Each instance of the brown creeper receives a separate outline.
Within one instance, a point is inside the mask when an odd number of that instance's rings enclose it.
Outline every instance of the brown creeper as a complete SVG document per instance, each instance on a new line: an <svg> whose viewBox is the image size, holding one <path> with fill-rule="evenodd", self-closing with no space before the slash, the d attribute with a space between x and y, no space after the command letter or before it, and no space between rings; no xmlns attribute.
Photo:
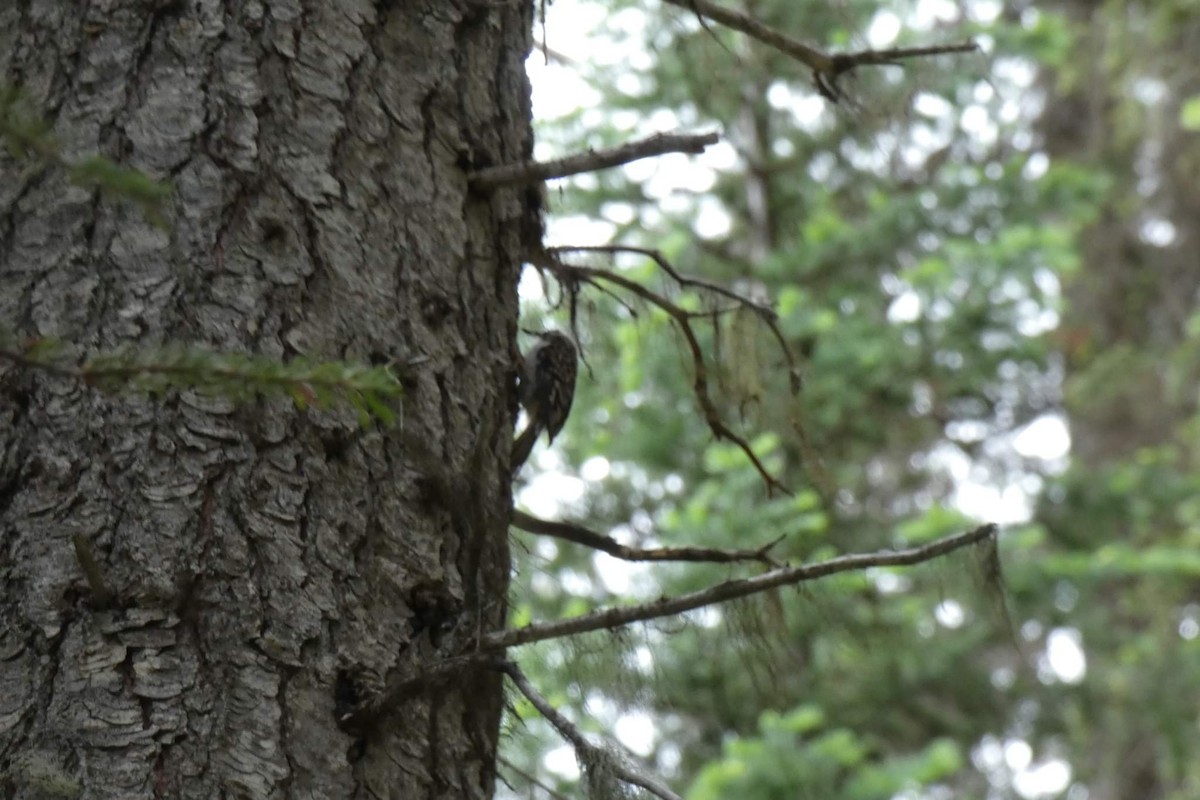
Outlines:
<svg viewBox="0 0 1200 800"><path fill-rule="evenodd" d="M520 376L520 400L528 416L527 426L514 443L511 462L514 473L527 459L540 432L545 430L549 443L560 432L569 414L573 400L577 371L577 351L571 339L561 332L552 330L540 334L538 341L526 353Z"/></svg>

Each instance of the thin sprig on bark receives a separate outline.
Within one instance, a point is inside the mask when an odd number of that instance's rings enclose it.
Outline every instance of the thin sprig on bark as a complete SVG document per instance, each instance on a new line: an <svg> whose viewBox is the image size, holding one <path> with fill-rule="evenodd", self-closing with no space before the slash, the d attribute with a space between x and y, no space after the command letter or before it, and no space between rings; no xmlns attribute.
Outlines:
<svg viewBox="0 0 1200 800"><path fill-rule="evenodd" d="M15 158L42 167L50 166L62 169L74 184L91 188L97 188L116 196L136 202L150 221L161 227L165 225L162 209L172 191L169 185L154 179L139 170L121 166L110 159L95 154L75 161L64 155L61 145L52 133L52 125L31 105L18 87L0 84L0 139Z"/></svg>
<svg viewBox="0 0 1200 800"><path fill-rule="evenodd" d="M395 420L395 412L388 402L402 393L402 384L392 369L345 362L296 359L284 362L265 357L234 353L216 353L202 348L179 345L145 349L121 348L72 362L60 342L44 339L17 341L0 333L0 361L78 382L111 394L128 391L155 394L184 388L218 395L235 400L244 400L260 395L285 395L302 408L327 406L341 400L355 409L364 428L374 420L391 425Z"/></svg>

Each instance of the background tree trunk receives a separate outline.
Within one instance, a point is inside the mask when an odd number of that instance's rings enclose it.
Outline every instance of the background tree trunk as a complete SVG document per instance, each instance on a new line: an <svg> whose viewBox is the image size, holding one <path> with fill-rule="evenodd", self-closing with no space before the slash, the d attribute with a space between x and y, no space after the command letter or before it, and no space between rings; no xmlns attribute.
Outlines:
<svg viewBox="0 0 1200 800"><path fill-rule="evenodd" d="M1081 239L1083 261L1078 275L1065 287L1069 305L1060 334L1067 354L1067 396L1074 454L1082 464L1110 463L1142 449L1177 439L1180 425L1197 410L1190 380L1181 387L1169 380L1170 352L1186 338L1200 279L1194 258L1200 236L1200 192L1196 185L1190 133L1179 125L1181 105L1200 90L1196 72L1178 60L1200 44L1200 28L1193 22L1169 27L1153 19L1154 5L1132 4L1127 13L1145 26L1128 31L1129 19L1096 14L1093 3L1064 0L1053 5L1073 20L1078 52L1117 52L1112 62L1089 58L1069 67L1070 81L1054 70L1045 81L1054 93L1040 121L1046 149L1051 158L1072 158L1112 174L1116 185L1098 220ZM1162 95L1152 102L1134 101L1123 83L1149 85ZM1149 232L1166 223L1171 231L1170 241L1157 243Z"/></svg>
<svg viewBox="0 0 1200 800"><path fill-rule="evenodd" d="M502 699L500 681L486 675L413 700L361 736L339 729L336 711L378 685L468 648L476 634L503 625L509 561L506 539L519 259L523 233L537 230L535 199L515 191L475 197L466 188L470 169L526 158L531 148L529 92L524 69L531 25L529 3L220 2L87 4L58 1L0 5L0 74L47 114L67 157L104 154L175 185L167 229L154 228L134 207L68 183L61 171L0 160L0 320L23 336L60 338L81 350L183 342L268 355L418 363L403 402L402 431L357 432L352 413L296 411L286 400L244 404L183 391L163 398L108 396L60 379L0 365L0 794L10 796L248 798L489 797ZM467 480L468 496L447 504L402 438L422 440L449 474ZM77 534L89 541L115 599L106 609L88 589L71 543Z"/></svg>
<svg viewBox="0 0 1200 800"><path fill-rule="evenodd" d="M1102 8L1079 0L1064 0L1047 6L1068 16L1075 41L1072 60L1042 77L1050 99L1039 121L1045 148L1053 160L1073 160L1114 181L1096 221L1080 235L1082 264L1064 287L1066 310L1058 333L1065 357L1065 408L1070 423L1073 465L1058 499L1043 502L1040 517L1069 549L1124 548L1147 555L1160 547L1190 551L1190 532L1180 508L1192 491L1174 494L1194 470L1197 359L1192 340L1200 272L1195 268L1200 226L1194 135L1180 125L1182 104L1200 92L1200 79L1187 57L1200 43L1195 14L1169 4L1131 3ZM1094 620L1086 630L1090 695L1078 723L1076 763L1093 800L1186 796L1193 738L1188 727L1187 694L1195 684L1185 672L1194 659L1184 647L1178 623L1198 593L1194 576L1146 571L1140 580L1075 578L1086 591L1078 605Z"/></svg>

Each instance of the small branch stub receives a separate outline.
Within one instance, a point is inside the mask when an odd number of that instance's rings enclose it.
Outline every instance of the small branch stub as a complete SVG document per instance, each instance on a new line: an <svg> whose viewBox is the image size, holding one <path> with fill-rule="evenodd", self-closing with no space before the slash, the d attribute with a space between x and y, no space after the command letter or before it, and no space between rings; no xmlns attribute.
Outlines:
<svg viewBox="0 0 1200 800"><path fill-rule="evenodd" d="M705 134L677 134L661 133L610 149L594 150L550 161L541 162L533 161L487 168L474 173L469 177L472 188L482 191L492 190L501 186L533 184L577 174L611 168L645 158L676 152L699 154L719 141L719 135L714 132Z"/></svg>
<svg viewBox="0 0 1200 800"><path fill-rule="evenodd" d="M575 523L540 519L514 508L511 517L511 524L515 527L529 533L557 538L597 550L622 560L640 562L656 561L675 562L732 563L753 561L776 567L780 564L768 554L784 537L778 538L758 548L729 550L716 548L686 546L682 547L637 548L627 546Z"/></svg>

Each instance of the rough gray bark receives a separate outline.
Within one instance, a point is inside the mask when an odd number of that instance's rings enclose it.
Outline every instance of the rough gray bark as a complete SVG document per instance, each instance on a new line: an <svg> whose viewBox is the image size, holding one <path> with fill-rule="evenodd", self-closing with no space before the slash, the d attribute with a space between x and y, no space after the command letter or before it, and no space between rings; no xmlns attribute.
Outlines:
<svg viewBox="0 0 1200 800"><path fill-rule="evenodd" d="M495 676L472 676L408 703L363 734L340 730L334 709L384 681L466 649L479 633L503 626L509 566L507 532L517 277L522 237L536 230L536 194L502 189L487 197L467 191L469 170L528 158L532 139L525 68L532 4L457 0L398 3L302 0L77 3L61 0L0 3L0 80L19 85L50 118L68 157L102 153L175 184L167 231L151 227L135 208L67 183L60 171L0 161L0 323L25 336L62 338L83 350L182 342L285 358L296 354L379 362L420 357L403 404L403 435L424 442L470 495L453 504L434 490L395 430L357 434L351 414L297 411L285 402L233 403L184 391L161 399L106 396L56 378L0 364L0 794L9 797L465 798L490 796L502 697ZM107 609L89 592L71 543L77 533L89 540L116 600Z"/></svg>

